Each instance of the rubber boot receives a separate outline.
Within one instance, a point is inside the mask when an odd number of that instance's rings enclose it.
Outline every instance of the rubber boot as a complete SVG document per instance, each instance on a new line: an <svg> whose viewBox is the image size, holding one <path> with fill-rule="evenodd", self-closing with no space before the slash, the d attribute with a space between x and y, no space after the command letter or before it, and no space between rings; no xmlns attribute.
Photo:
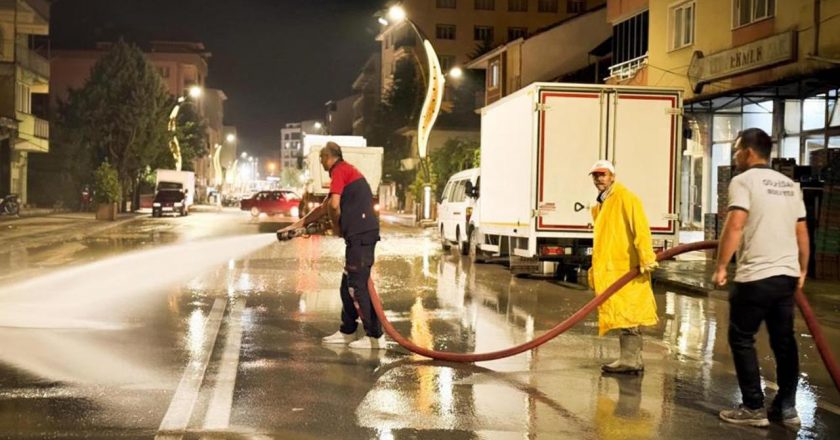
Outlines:
<svg viewBox="0 0 840 440"><path fill-rule="evenodd" d="M637 329L622 329L620 337L620 357L618 361L618 366L613 363L602 366L602 372L612 374L638 374L644 371L641 353L643 344L641 332Z"/></svg>

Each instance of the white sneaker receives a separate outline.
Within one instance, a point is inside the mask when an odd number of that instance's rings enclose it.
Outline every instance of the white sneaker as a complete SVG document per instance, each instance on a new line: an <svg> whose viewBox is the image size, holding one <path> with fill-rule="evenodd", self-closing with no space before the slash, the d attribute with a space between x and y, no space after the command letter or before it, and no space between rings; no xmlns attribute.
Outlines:
<svg viewBox="0 0 840 440"><path fill-rule="evenodd" d="M386 342L384 335L378 338L366 336L349 344L349 347L355 349L370 349L374 350L381 349L387 349Z"/></svg>
<svg viewBox="0 0 840 440"><path fill-rule="evenodd" d="M356 340L355 334L346 334L338 331L333 334L326 337L322 338L322 343L327 344L341 344L345 345L350 343Z"/></svg>

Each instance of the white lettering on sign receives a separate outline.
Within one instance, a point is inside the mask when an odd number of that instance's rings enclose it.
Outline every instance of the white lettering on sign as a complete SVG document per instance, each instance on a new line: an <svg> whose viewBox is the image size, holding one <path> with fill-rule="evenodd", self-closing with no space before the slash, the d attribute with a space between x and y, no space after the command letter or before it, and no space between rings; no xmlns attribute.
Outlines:
<svg viewBox="0 0 840 440"><path fill-rule="evenodd" d="M693 60L696 65L690 67L690 69L701 83L722 79L751 71L763 67L783 62L795 60L795 35L792 31L766 38L744 45Z"/></svg>

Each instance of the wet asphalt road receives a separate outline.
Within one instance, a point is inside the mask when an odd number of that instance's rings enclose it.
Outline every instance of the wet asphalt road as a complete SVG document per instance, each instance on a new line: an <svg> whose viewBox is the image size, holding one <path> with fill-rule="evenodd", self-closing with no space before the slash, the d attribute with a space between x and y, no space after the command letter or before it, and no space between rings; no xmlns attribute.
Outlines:
<svg viewBox="0 0 840 440"><path fill-rule="evenodd" d="M337 330L340 302L337 292L342 270L343 242L323 236L277 244L270 234L254 235L276 227L235 211L160 219L142 217L110 227L82 225L72 218L25 219L0 225L0 438L172 438L453 439L840 438L840 398L832 387L801 321L798 325L803 374L797 402L804 427L795 432L776 425L768 429L737 427L718 422L717 411L736 403L739 395L726 340L727 305L724 299L685 295L660 285L657 290L660 324L646 332L644 377L602 377L597 366L617 356L617 337L598 338L595 316L537 350L506 359L471 366L426 361L398 348L373 352L321 345L318 339ZM384 227L374 275L391 322L417 344L434 349L469 352L495 350L533 339L589 301L592 293L552 282L512 278L503 266L472 265L458 256L442 254L433 232L390 224ZM773 394L773 364L765 335L758 340L768 393ZM832 326L824 331L839 353L840 331Z"/></svg>

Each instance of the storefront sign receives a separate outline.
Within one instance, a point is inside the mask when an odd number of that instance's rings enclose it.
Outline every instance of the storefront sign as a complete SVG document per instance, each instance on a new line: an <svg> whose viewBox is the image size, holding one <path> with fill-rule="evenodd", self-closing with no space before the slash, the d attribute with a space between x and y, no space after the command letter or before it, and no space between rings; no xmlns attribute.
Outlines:
<svg viewBox="0 0 840 440"><path fill-rule="evenodd" d="M706 83L738 75L780 63L795 61L796 55L795 32L779 34L737 47L710 55L704 56L699 52L695 53L688 71L688 75L695 89Z"/></svg>

